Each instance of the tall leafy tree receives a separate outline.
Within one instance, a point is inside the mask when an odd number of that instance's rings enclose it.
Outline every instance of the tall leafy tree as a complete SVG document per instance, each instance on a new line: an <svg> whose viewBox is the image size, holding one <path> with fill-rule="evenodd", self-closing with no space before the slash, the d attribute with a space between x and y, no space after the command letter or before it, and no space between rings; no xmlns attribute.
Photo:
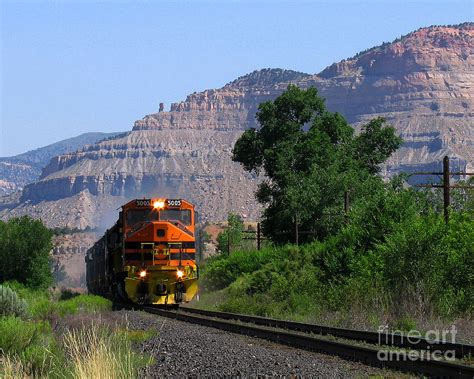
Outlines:
<svg viewBox="0 0 474 379"><path fill-rule="evenodd" d="M53 233L39 220L35 220L27 216L11 219L7 222L0 222L0 282L11 280L15 280L32 288L46 288L53 283L53 278L50 252L52 248L52 237Z"/></svg>
<svg viewBox="0 0 474 379"><path fill-rule="evenodd" d="M298 239L302 242L315 238L322 238L339 230L344 220L344 199L346 191L352 198L361 196L371 190L371 186L366 184L368 180L381 180L376 177L380 166L400 145L402 141L395 133L394 128L385 124L382 118L375 119L363 126L360 134L356 136L353 129L341 114L330 112L326 109L323 98L319 97L316 88L301 89L291 84L286 91L276 99L260 104L257 119L260 125L259 129L248 129L237 141L233 150L233 160L241 163L246 170L257 172L263 171L267 179L259 186L256 196L258 201L266 206L263 217L262 225L264 233L276 242L294 242L299 231L305 231Z"/></svg>

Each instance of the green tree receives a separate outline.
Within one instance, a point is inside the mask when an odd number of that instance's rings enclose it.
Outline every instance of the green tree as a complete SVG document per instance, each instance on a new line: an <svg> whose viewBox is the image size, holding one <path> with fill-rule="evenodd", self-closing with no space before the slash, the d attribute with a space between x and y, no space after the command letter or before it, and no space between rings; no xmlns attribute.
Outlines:
<svg viewBox="0 0 474 379"><path fill-rule="evenodd" d="M256 172L263 171L267 179L260 185L256 194L257 200L265 206L262 224L264 234L270 237L273 241L282 243L295 241L297 229L311 232L299 237L302 242L315 238L323 238L337 232L344 223L344 194L348 191L352 200L365 196L373 189L365 183L382 180L376 176L380 166L401 144L401 139L396 136L394 128L386 125L382 118L375 119L363 126L360 134L355 137L353 129L340 114L327 111L322 98L318 96L316 88L303 89L290 85L286 91L275 100L260 104L257 118L261 129L248 129L237 141L233 150L233 160L241 163L246 170Z"/></svg>
<svg viewBox="0 0 474 379"><path fill-rule="evenodd" d="M52 231L45 227L41 221L33 219L27 216L11 219L7 222L0 222L0 282L11 280L15 280L28 286L34 288L46 288L53 283L52 267L50 253L52 246Z"/></svg>
<svg viewBox="0 0 474 379"><path fill-rule="evenodd" d="M451 205L453 210L461 211L465 211L473 215L474 215L474 177L472 176L466 181L460 181L456 184L466 187L472 187L470 188L458 188L451 191ZM440 189L438 197L442 197L442 192Z"/></svg>
<svg viewBox="0 0 474 379"><path fill-rule="evenodd" d="M217 238L218 250L223 253L229 254L229 246L231 250L239 247L242 241L243 235L243 231L244 225L242 219L237 215L229 212L228 217L228 225L226 229L220 233Z"/></svg>

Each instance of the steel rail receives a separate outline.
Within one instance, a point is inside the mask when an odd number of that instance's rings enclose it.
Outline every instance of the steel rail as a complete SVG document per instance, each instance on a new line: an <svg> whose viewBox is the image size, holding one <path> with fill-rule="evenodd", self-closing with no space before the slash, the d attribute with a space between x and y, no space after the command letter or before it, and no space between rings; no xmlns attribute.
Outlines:
<svg viewBox="0 0 474 379"><path fill-rule="evenodd" d="M318 338L307 335L237 323L205 316L178 311L171 311L143 305L141 309L146 312L187 322L215 328L229 332L246 335L267 340L276 343L310 351L339 356L344 359L361 362L367 365L431 376L432 377L469 378L474 378L474 367L451 362L420 358L413 360L408 360L402 352L391 352L391 360L379 360L380 349L360 346Z"/></svg>
<svg viewBox="0 0 474 379"><path fill-rule="evenodd" d="M474 356L474 346L472 345L435 341L429 341L425 338L404 335L397 333L393 334L384 331L380 333L376 332L365 331L325 326L267 318L256 316L222 312L211 311L186 307L181 307L180 310L186 312L200 315L228 320L236 320L263 326L323 335L329 335L340 338L361 341L371 344L376 344L381 345L420 350L436 350L444 352L449 351L454 351L456 358L462 358L468 356Z"/></svg>

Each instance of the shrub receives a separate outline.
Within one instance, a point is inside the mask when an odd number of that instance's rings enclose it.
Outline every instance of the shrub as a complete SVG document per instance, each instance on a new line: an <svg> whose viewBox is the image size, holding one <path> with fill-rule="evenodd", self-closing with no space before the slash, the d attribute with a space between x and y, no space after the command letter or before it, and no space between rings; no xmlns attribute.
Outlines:
<svg viewBox="0 0 474 379"><path fill-rule="evenodd" d="M0 345L6 353L20 354L33 345L37 344L41 345L51 341L51 329L49 323L45 321L31 321L23 320L17 317L11 316L0 318Z"/></svg>
<svg viewBox="0 0 474 379"><path fill-rule="evenodd" d="M439 273L434 289L439 295L436 299L438 305L443 312L448 315L455 314L461 312L472 313L474 309L474 226L473 215L466 212L458 213L452 212L448 226L443 234L437 247L437 255L438 259L433 263L433 270Z"/></svg>
<svg viewBox="0 0 474 379"><path fill-rule="evenodd" d="M47 290L41 289L32 289L23 284L19 283L15 281L3 282L3 286L11 289L16 292L19 297L26 302L29 316L31 316L34 318L40 318L44 315L48 313L44 309L50 309L55 305L51 298L51 294Z"/></svg>
<svg viewBox="0 0 474 379"><path fill-rule="evenodd" d="M112 309L112 305L110 301L102 297L94 295L85 295L81 294L70 299L64 301L60 301L57 303L57 307L60 313L64 314L68 313L72 314L76 313L80 311L84 311L89 313L107 311Z"/></svg>
<svg viewBox="0 0 474 379"><path fill-rule="evenodd" d="M6 222L0 222L0 260L2 264L0 267L0 282L15 280L26 285L31 288L46 288L53 283L50 254L52 247L52 233L41 221L33 219L27 216L17 218L13 218Z"/></svg>
<svg viewBox="0 0 474 379"><path fill-rule="evenodd" d="M25 317L27 310L27 305L25 301L18 296L16 292L11 289L11 288L0 285L0 314L4 316L14 316Z"/></svg>
<svg viewBox="0 0 474 379"><path fill-rule="evenodd" d="M430 106L430 109L433 111L439 111L440 108L438 103L436 102L432 102Z"/></svg>
<svg viewBox="0 0 474 379"><path fill-rule="evenodd" d="M428 303L434 306L439 313L445 316L453 316L465 312L472 312L474 305L474 247L472 243L474 239L474 224L471 217L466 213L458 213L452 212L450 221L447 226L440 215L431 214L424 216L418 216L398 224L387 238L384 244L380 244L373 252L372 269L382 275L383 283L387 292L393 294L394 303L401 304L407 293L418 292L423 301L419 306L426 307ZM375 268L374 264L380 265Z"/></svg>
<svg viewBox="0 0 474 379"><path fill-rule="evenodd" d="M31 308L31 312L34 317L47 318L54 316L54 315L62 317L67 315L74 314L81 312L91 313L95 313L103 311L111 310L112 306L110 301L99 296L91 295L79 295L69 299L56 302L51 301L49 298L45 297L37 300Z"/></svg>
<svg viewBox="0 0 474 379"><path fill-rule="evenodd" d="M61 300L64 296L61 294L58 301L54 300L59 297L46 290L33 290L17 282L6 282L3 286L15 291L19 297L26 302L29 315L36 319L41 319L48 318L52 316L58 316L63 317L69 314L75 314L81 312L90 313L94 313L111 310L112 306L110 301L100 296L80 294L76 294L66 300ZM68 294L64 297L72 296Z"/></svg>
<svg viewBox="0 0 474 379"><path fill-rule="evenodd" d="M228 256L221 255L210 258L203 267L202 286L209 290L218 290L226 287L244 273L249 273L257 270L269 261L281 259L286 252L285 248L276 248L271 247L256 251L237 251Z"/></svg>
<svg viewBox="0 0 474 379"><path fill-rule="evenodd" d="M0 318L0 344L5 355L10 357L10 363L16 362L15 366L17 366L28 373L28 376L41 377L51 373L61 356L60 350L56 341L52 334L51 328L48 322L44 321L26 321L19 318L10 316Z"/></svg>

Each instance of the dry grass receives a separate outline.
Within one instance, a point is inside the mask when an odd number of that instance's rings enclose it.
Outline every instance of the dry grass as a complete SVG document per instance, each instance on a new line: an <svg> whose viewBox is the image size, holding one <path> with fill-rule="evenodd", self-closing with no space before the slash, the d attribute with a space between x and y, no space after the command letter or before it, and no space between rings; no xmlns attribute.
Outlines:
<svg viewBox="0 0 474 379"><path fill-rule="evenodd" d="M7 355L0 358L0 377L4 379L9 379L28 378L29 368L24 365L20 359Z"/></svg>
<svg viewBox="0 0 474 379"><path fill-rule="evenodd" d="M60 349L52 362L48 365L38 365L42 367L48 367L47 371L43 370L33 370L33 366L25 363L23 355L9 354L0 355L0 378L39 378L116 379L122 379L136 377L139 368L152 363L152 359L133 352L132 347L133 342L139 342L149 338L154 334L150 331L132 331L128 327L126 318L104 317L106 319L98 318L94 321L87 315L75 315L56 330ZM42 350L49 354L47 348L43 346ZM113 318L115 322L107 324Z"/></svg>
<svg viewBox="0 0 474 379"><path fill-rule="evenodd" d="M73 329L64 333L64 344L68 356L72 363L72 377L80 379L87 378L108 379L129 378L135 376L134 354L131 350L131 344L125 337L102 328L96 325L92 324L88 329Z"/></svg>

